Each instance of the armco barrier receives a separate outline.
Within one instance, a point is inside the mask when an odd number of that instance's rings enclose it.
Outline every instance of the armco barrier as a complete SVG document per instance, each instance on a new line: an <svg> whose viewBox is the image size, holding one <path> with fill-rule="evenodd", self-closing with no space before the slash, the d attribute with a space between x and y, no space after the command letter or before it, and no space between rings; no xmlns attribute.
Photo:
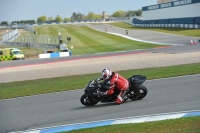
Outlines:
<svg viewBox="0 0 200 133"><path fill-rule="evenodd" d="M72 52L70 51L68 52L59 52L51 53L39 54L39 57L40 59L45 58L54 58L65 57L73 55L72 54Z"/></svg>

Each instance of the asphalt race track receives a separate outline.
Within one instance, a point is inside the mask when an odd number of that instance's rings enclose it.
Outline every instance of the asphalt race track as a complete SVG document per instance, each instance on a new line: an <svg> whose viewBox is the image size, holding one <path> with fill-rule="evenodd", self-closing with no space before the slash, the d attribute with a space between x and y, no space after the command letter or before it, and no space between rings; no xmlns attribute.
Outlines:
<svg viewBox="0 0 200 133"><path fill-rule="evenodd" d="M98 103L97 105L90 107L86 107L81 104L79 100L84 90L80 90L49 94L18 98L14 99L4 100L0 101L0 132L3 133L13 131L25 130L29 129L60 125L92 121L110 119L125 117L145 115L160 113L176 112L181 111L196 110L200 109L200 101L199 97L200 93L200 75L191 75L191 76L154 80L145 81L144 85L148 88L149 92L147 96L142 100L138 101L128 101L121 105L116 105L113 103Z"/></svg>
<svg viewBox="0 0 200 133"><path fill-rule="evenodd" d="M174 46L162 46L159 48L150 49L144 50L134 50L118 52L114 52L106 53L97 54L79 55L67 57L58 58L40 59L35 59L21 60L9 61L0 63L0 69L2 68L18 66L23 66L27 65L40 64L54 62L61 61L65 61L81 59L90 58L94 58L104 56L113 56L123 54L128 54L134 52L144 52L161 53L165 53L174 54L181 53L196 52L200 51L200 45L198 44L199 45L194 45Z"/></svg>
<svg viewBox="0 0 200 133"><path fill-rule="evenodd" d="M198 37L191 37L178 35L170 34L159 32L152 31L148 30L129 30L128 36L141 40L147 41L160 43L173 44L178 44L185 45L189 44L191 40L196 40L197 42L200 38ZM125 30L127 29L119 28L114 26L113 25L111 29L111 26L107 24L102 24L104 25L90 25L88 26L99 31L104 32L105 32L105 28L107 28L107 32L114 33L116 33L124 35L126 34Z"/></svg>
<svg viewBox="0 0 200 133"><path fill-rule="evenodd" d="M55 93L26 97L4 100L0 100L0 133L4 133L14 131L23 131L28 129L32 129L53 126L77 123L100 120L111 119L125 117L137 116L154 114L174 112L193 110L200 110L200 101L199 97L200 93L200 74L194 75L171 78L145 81L144 85L148 87L149 93L143 100L137 101L128 101L121 105L116 105L113 103L99 103L92 107L86 107L81 104L79 99L84 92L84 89L73 91ZM126 55L134 58L143 58L148 60L146 56L149 56L156 59L154 61L159 60L157 57L166 57L171 61L169 63L173 63L177 64L185 62L187 64L194 59L194 62L200 62L200 45L189 45L189 41L185 43L181 42L190 39L188 36L185 40L180 36L179 40L175 38L171 40L171 43L184 43L183 44L183 46L170 46L145 50L126 51L109 53L104 53L92 55L87 55L75 56L51 59L34 59L19 61L0 62L0 79L3 74L8 74L9 68L17 67L16 74L20 75L25 69L29 69L34 72L30 65L50 63L59 64L58 62L74 60L78 62L82 62L78 59L87 59L91 60L102 56L109 57L108 59L101 59L105 61L115 57L124 60L120 55ZM132 53L151 53L147 55L137 55L131 56ZM165 58L162 58L163 62L158 62L158 64L166 65ZM120 31L123 32L121 28L117 28L116 32ZM156 41L151 36L149 41ZM162 43L162 36L157 41ZM144 62L144 65L151 65L147 62ZM130 32L130 36L135 34ZM167 39L163 39L165 44ZM38 69L43 66L42 65L37 67ZM100 27L103 32L104 28ZM83 66L81 63L77 65ZM26 68L21 66L27 66ZM137 63L144 61L142 60ZM129 64L131 63L127 60ZM153 60L149 61L153 62Z"/></svg>

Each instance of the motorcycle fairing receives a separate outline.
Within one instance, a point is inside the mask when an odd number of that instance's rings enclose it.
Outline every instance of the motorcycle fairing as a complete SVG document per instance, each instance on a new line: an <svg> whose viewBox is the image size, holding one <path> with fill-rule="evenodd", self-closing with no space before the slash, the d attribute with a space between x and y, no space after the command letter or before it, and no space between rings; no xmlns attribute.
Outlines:
<svg viewBox="0 0 200 133"><path fill-rule="evenodd" d="M146 76L139 75L135 75L133 76L128 79L129 83L130 87L129 85L130 88L135 87L142 85L145 80L146 80Z"/></svg>

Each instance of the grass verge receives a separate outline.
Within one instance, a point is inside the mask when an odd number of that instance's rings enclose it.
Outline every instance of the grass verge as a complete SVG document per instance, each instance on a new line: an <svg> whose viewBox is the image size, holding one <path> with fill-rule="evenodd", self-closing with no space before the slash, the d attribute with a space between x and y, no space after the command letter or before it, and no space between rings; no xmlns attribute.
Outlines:
<svg viewBox="0 0 200 133"><path fill-rule="evenodd" d="M114 35L108 34L104 32L100 32L90 28L86 26L63 25L48 25L46 26L38 26L34 27L34 28L38 34L39 35L49 35L58 36L59 31L60 32L62 36L63 42L67 43L69 50L73 45L73 49L70 50L72 50L74 55L89 54L99 53L104 52L110 52L128 50L143 49L147 49L157 47L161 45L139 42L135 41L121 37ZM67 42L67 37L71 37L71 42Z"/></svg>
<svg viewBox="0 0 200 133"><path fill-rule="evenodd" d="M5 83L0 83L0 100L3 99L13 98L17 97L28 96L32 95L48 93L55 92L84 88L90 80L101 76L99 72L94 74L80 75L63 77L51 78L46 79L42 79L26 81L15 82ZM135 75L139 74L147 76L147 79L155 79L160 78L177 76L195 74L199 74L200 72L200 63L196 63L194 64L190 64L174 66L166 67L153 68L141 69L132 70L118 71L121 75L127 78L132 77L130 76Z"/></svg>
<svg viewBox="0 0 200 133"><path fill-rule="evenodd" d="M187 28L189 29L185 28L169 28L153 27L135 27L131 25L127 24L124 22L121 22L117 23L112 23L112 25L118 27L126 29L135 30L150 30L160 32L174 34L178 35L191 36L196 37L200 37L200 29L191 29Z"/></svg>
<svg viewBox="0 0 200 133"><path fill-rule="evenodd" d="M167 120L152 122L141 123L133 124L125 124L106 126L93 128L87 129L77 130L65 132L61 132L64 133L199 133L200 131L200 117L185 117L187 118L183 118Z"/></svg>

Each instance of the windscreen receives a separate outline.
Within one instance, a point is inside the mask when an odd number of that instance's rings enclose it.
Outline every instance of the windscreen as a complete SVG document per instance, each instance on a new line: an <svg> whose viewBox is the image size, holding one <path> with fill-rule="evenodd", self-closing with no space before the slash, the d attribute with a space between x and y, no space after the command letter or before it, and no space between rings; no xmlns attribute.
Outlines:
<svg viewBox="0 0 200 133"><path fill-rule="evenodd" d="M22 52L20 51L13 51L13 54L16 55L22 54Z"/></svg>

